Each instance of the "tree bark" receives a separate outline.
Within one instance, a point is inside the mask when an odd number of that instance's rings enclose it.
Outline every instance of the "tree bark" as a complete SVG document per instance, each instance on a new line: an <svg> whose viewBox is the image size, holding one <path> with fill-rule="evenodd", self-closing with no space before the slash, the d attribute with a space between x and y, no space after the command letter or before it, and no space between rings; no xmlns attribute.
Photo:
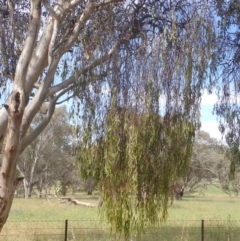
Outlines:
<svg viewBox="0 0 240 241"><path fill-rule="evenodd" d="M41 6L40 0L31 0L31 16L29 20L29 24L28 31L24 47L20 56L15 72L13 92L10 96L8 103L4 105L8 115L8 120L6 140L6 145L4 149L1 168L0 173L0 231L1 231L7 219L9 214L18 180L15 175L16 173L17 161L22 143L20 137L21 125L26 103L25 84L27 70L33 51L37 38L37 34L40 26Z"/></svg>
<svg viewBox="0 0 240 241"><path fill-rule="evenodd" d="M25 95L23 89L19 88L13 91L10 100L10 105L6 105L4 106L8 113L8 122L6 144L4 150L1 169L0 172L0 230L1 230L7 219L12 203L16 187L18 183L18 179L15 177L17 160L20 144L19 135L20 137L20 127L23 114L24 110L25 100Z"/></svg>

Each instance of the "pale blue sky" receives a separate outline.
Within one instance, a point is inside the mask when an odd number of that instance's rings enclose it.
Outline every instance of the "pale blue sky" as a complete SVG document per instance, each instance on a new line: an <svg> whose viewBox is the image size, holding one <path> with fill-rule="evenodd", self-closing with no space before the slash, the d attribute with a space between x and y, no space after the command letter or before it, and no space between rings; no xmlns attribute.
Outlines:
<svg viewBox="0 0 240 241"><path fill-rule="evenodd" d="M209 133L211 137L221 140L221 134L218 129L218 124L216 115L213 115L213 107L216 102L217 98L216 95L212 94L213 95L204 94L202 98L201 111L201 120L202 124L201 129Z"/></svg>

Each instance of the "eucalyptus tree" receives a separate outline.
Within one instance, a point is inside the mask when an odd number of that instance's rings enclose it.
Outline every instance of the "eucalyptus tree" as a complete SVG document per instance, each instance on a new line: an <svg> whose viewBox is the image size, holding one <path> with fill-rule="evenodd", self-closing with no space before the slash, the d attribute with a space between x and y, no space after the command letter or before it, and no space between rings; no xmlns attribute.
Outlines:
<svg viewBox="0 0 240 241"><path fill-rule="evenodd" d="M215 36L211 2L179 0L169 1L135 0L55 0L34 0L28 1L18 0L2 0L0 15L0 39L1 53L0 57L1 85L1 93L8 96L0 114L0 141L3 154L0 175L0 228L2 228L8 216L17 182L16 171L18 157L42 132L51 120L56 105L71 99L72 113L78 120L77 137L87 148L105 136L104 145L104 163L96 166L102 179L102 187L107 217L115 226L116 231L129 231L133 223L139 223L143 226L145 221L155 222L158 217L156 207L162 211L162 219L166 216L168 188L175 176L184 175L188 165L193 133L199 125L199 108L202 90L205 86L211 60L215 45ZM44 101L48 107L45 117L35 128L30 130L30 126ZM136 219L127 194L138 192ZM125 111L118 112L119 108L134 109L134 116L128 118ZM133 174L134 180L125 183L126 174ZM151 155L151 150L156 154L159 144L158 160ZM138 115L145 116L143 122L136 120ZM159 114L163 119L163 125L159 119ZM138 132L141 128L142 123L144 132ZM130 163L126 162L128 155ZM146 140L148 145L144 146ZM130 169L126 172L128 165Z"/></svg>

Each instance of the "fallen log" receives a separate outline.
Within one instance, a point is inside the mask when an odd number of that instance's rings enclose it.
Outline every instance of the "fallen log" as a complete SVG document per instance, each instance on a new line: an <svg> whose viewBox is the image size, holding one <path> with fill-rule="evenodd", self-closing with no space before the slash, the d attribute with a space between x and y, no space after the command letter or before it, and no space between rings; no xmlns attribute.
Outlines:
<svg viewBox="0 0 240 241"><path fill-rule="evenodd" d="M92 207L97 207L99 206L98 202L97 204L87 202L79 201L79 200L67 197L63 197L61 198L57 198L63 201L61 202L66 202L66 201L70 203L76 205L78 205L90 207L94 208Z"/></svg>

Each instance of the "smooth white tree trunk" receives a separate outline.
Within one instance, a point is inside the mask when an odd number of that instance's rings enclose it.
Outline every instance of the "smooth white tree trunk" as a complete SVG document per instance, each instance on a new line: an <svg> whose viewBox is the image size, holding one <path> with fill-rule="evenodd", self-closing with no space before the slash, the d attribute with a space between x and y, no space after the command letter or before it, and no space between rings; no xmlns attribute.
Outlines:
<svg viewBox="0 0 240 241"><path fill-rule="evenodd" d="M8 113L8 119L7 133L6 144L3 155L2 164L0 172L0 228L1 230L7 219L12 203L16 187L18 183L18 180L15 175L16 171L17 160L21 143L19 139L20 135L20 127L25 105L25 97L24 92L20 87L13 92L11 96L10 105L4 105Z"/></svg>

